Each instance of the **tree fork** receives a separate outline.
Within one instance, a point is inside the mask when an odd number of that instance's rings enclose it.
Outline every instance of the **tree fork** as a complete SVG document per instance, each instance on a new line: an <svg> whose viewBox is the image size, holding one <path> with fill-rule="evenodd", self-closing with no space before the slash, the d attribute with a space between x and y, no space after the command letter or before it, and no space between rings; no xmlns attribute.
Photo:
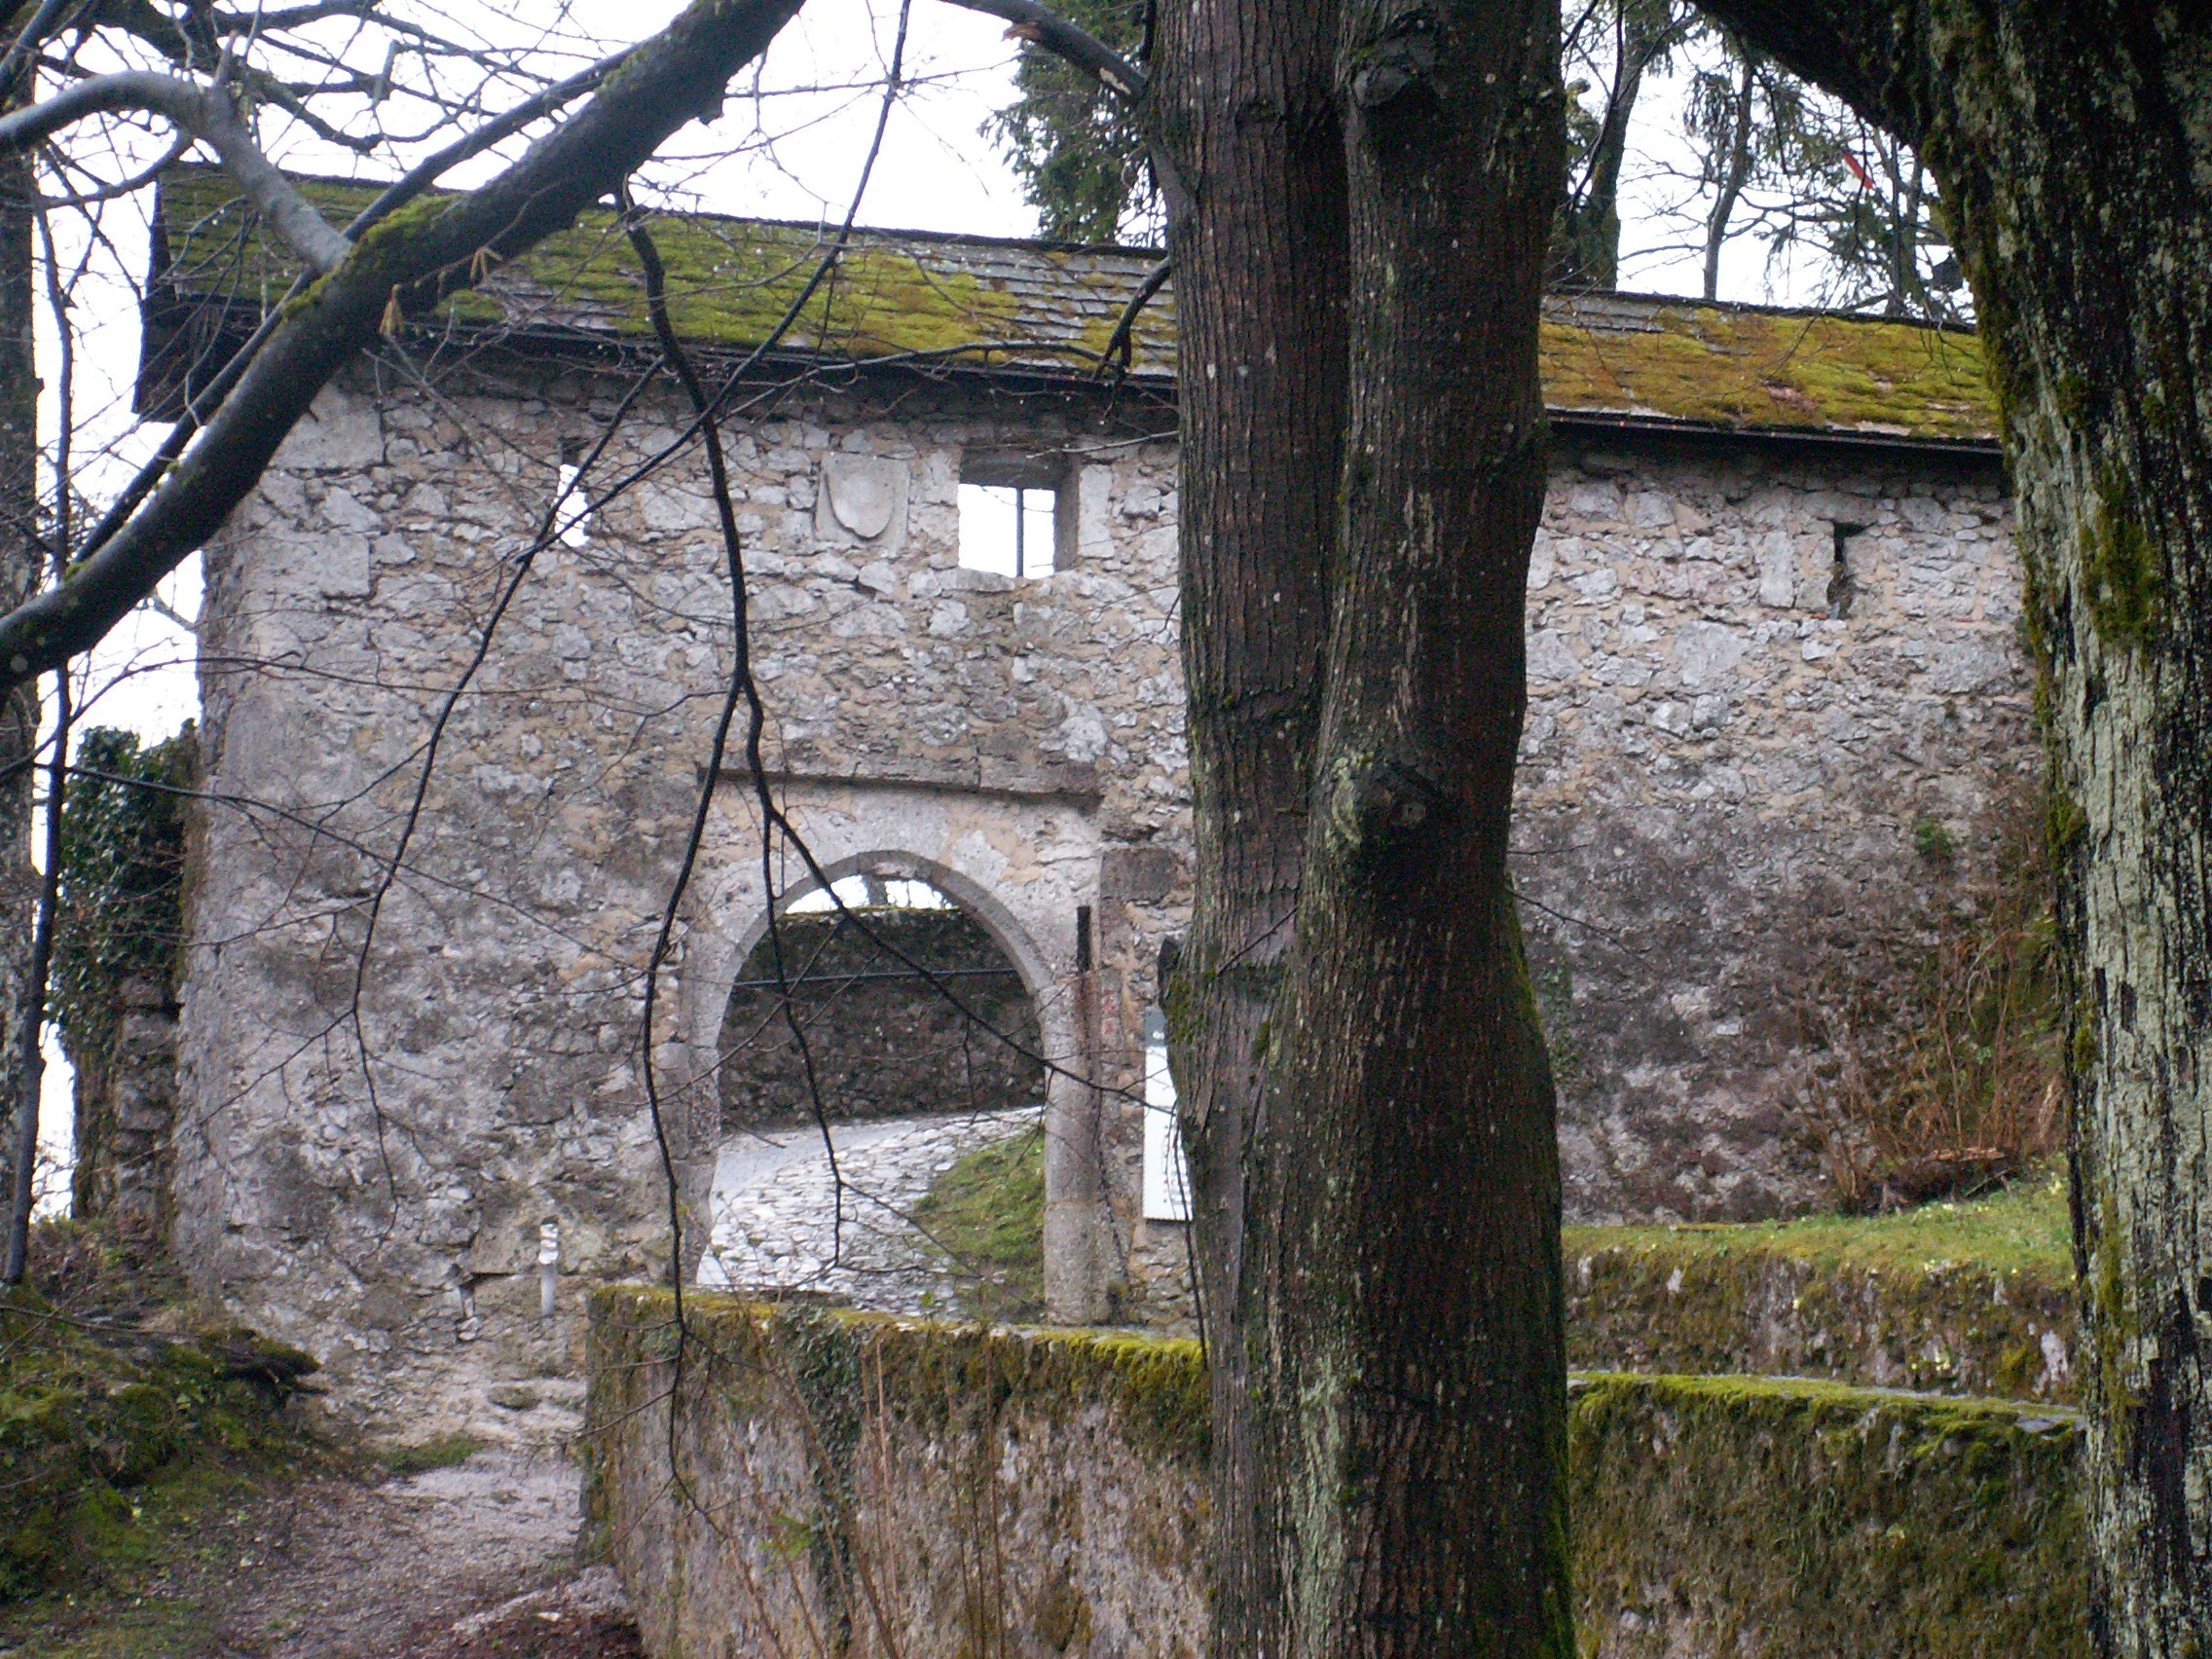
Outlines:
<svg viewBox="0 0 2212 1659"><path fill-rule="evenodd" d="M1266 1258L1246 1279L1257 1343L1261 1457L1288 1511L1278 1573L1289 1590L1276 1653L1568 1659L1574 1653L1565 1486L1566 1402L1554 1097L1506 873L1507 831L1525 700L1525 581L1546 486L1546 430L1537 362L1539 308L1565 142L1555 0L1346 0L1336 72L1346 122L1349 214L1348 425L1317 772L1296 932L1269 1058Z"/></svg>

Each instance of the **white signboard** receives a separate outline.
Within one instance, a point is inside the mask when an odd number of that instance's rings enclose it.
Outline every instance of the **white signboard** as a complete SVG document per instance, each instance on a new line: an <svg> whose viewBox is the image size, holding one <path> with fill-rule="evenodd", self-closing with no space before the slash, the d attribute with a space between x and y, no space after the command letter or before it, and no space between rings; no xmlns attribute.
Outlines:
<svg viewBox="0 0 2212 1659"><path fill-rule="evenodd" d="M1176 1112L1176 1093L1168 1066L1166 1030L1163 1016L1156 1011L1147 1014L1144 1022L1144 1088L1145 1102L1142 1181L1143 1215L1149 1220L1188 1222L1191 1216L1189 1178Z"/></svg>

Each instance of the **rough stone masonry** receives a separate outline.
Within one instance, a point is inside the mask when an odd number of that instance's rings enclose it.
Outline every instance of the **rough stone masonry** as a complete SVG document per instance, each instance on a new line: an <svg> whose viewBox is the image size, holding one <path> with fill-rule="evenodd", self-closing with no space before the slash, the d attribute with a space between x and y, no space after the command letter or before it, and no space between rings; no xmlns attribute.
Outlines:
<svg viewBox="0 0 2212 1659"><path fill-rule="evenodd" d="M721 1131L720 1040L734 986L778 905L816 884L787 844L764 863L756 791L736 750L719 778L643 1049L647 962L686 842L733 655L723 551L688 413L648 354L620 239L590 219L418 340L401 340L326 393L207 554L202 650L207 795L197 827L170 1171L179 1256L247 1318L324 1358L335 1407L412 1433L469 1421L498 1382L574 1373L583 1284L668 1272L668 1167L696 1221ZM1557 461L1529 587L1530 693L1515 866L1559 1067L1570 1218L1734 1218L1801 1208L1823 1193L1823 1144L1803 1088L1808 951L1883 895L1936 879L1915 855L1915 827L1936 822L1967 850L2033 759L2008 506L1969 338L1871 322L1608 299L1561 303L1546 328ZM1171 294L1144 314L1128 378L1090 372L1147 255L870 232L844 251L827 298L731 397L727 423L769 791L827 876L916 877L959 903L1021 975L1048 1070L1048 1286L1059 1317L1173 1323L1184 1315L1182 1226L1141 1213L1142 1041L1160 942L1182 928L1193 882L1177 624ZM200 353L253 322L265 248L210 181L188 176L164 197L141 398L158 408ZM662 220L680 323L720 366L756 342L822 253L811 228ZM962 484L1051 490L1054 568L1020 579L962 565ZM542 534L585 460L572 524Z"/></svg>

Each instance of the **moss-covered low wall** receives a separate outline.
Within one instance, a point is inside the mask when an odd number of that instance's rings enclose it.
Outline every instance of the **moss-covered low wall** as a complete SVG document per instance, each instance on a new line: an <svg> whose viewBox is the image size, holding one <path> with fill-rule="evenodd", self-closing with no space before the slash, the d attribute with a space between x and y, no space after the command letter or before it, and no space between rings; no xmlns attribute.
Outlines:
<svg viewBox="0 0 2212 1659"><path fill-rule="evenodd" d="M1205 1650L1205 1388L1193 1345L1080 1334L1034 1337L692 1296L681 1345L666 1293L616 1287L594 1296L589 1433L591 1519L637 1604L648 1652L659 1659L759 1653L960 1659L978 1654L1194 1656ZM2070 1413L1997 1402L1927 1398L1801 1382L1599 1375L1576 1380L1570 1429L1582 1651L1599 1657L1953 1655L2085 1655L2083 1552L2073 1480L2077 1435Z"/></svg>
<svg viewBox="0 0 2212 1659"><path fill-rule="evenodd" d="M1649 1378L1607 1375L1575 1380L1569 1437L1581 1651L1629 1659L1752 1653L1777 1658L2087 1655L2085 1547L2074 1480L2079 1435L2071 1413L1857 1389L1827 1382L1733 1378Z"/></svg>
<svg viewBox="0 0 2212 1659"><path fill-rule="evenodd" d="M1860 1384L2068 1403L2075 1399L2076 1300L2063 1195L2055 1177L2038 1177L1981 1201L1933 1204L1882 1218L1825 1216L1779 1223L1670 1227L1569 1228L1565 1233L1569 1365L1578 1370L1811 1376Z"/></svg>
<svg viewBox="0 0 2212 1659"><path fill-rule="evenodd" d="M754 1654L850 1659L972 1659L1034 1653L1197 1655L1204 1651L1205 1422L1204 1381L1195 1345L1074 1334L1045 1339L821 1310L771 1313L737 1300L688 1295L681 1348L667 1293L618 1287L596 1292L591 1306L588 1515L633 1595L647 1651L657 1659Z"/></svg>

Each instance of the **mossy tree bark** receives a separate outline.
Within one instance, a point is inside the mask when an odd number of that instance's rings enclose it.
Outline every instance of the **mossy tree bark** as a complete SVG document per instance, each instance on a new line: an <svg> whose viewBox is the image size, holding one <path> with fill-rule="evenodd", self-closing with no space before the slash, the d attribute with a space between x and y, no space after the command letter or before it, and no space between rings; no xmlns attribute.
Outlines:
<svg viewBox="0 0 2212 1659"><path fill-rule="evenodd" d="M1195 206L1175 234L1183 387L1185 614L1199 865L1198 918L1171 992L1212 1366L1216 1496L1222 1521L1214 1641L1222 1655L1569 1654L1557 1153L1551 1088L1505 876L1506 829L1523 708L1523 586L1544 489L1544 428L1536 367L1538 305L1564 149L1556 3L1350 1L1339 16L1288 4L1202 4L1163 14L1154 95Z"/></svg>
<svg viewBox="0 0 2212 1659"><path fill-rule="evenodd" d="M2083 1276L2096 1638L2109 1653L2198 1657L2212 1644L2212 18L2202 7L2128 0L1706 0L1709 9L1918 148L1944 183L1953 238L1972 280L2015 484L2044 713L2050 737L2063 950L2071 981L2076 1248Z"/></svg>
<svg viewBox="0 0 2212 1659"><path fill-rule="evenodd" d="M1525 580L1547 480L1536 325L1563 153L1557 5L1475 0L1447 6L1346 0L1338 55L1350 189L1349 404L1340 548L1331 571L1326 693L1297 931L1272 1057L1268 1113L1276 1126L1264 1301L1265 1407L1292 1524L1284 1566L1295 1653L1572 1655L1565 1495L1565 1380L1558 1237L1560 1196L1552 1088L1506 876L1507 830L1524 706Z"/></svg>
<svg viewBox="0 0 2212 1659"><path fill-rule="evenodd" d="M1335 535L1345 416L1346 234L1344 147L1332 90L1335 5L1261 0L1198 0L1161 9L1151 112L1166 151L1190 184L1191 204L1170 222L1180 341L1182 614L1198 878L1193 922L1178 969L1167 977L1171 1042L1193 1183L1197 1264L1214 1403L1216 1513L1220 1518L1215 1651L1239 1659L1268 1650L1245 1639L1279 1602L1275 1472L1262 1461L1249 1414L1253 1365L1263 1359L1242 1323L1252 1226L1263 1218L1247 1190L1267 1161L1259 1056L1297 906L1326 629L1325 574Z"/></svg>

